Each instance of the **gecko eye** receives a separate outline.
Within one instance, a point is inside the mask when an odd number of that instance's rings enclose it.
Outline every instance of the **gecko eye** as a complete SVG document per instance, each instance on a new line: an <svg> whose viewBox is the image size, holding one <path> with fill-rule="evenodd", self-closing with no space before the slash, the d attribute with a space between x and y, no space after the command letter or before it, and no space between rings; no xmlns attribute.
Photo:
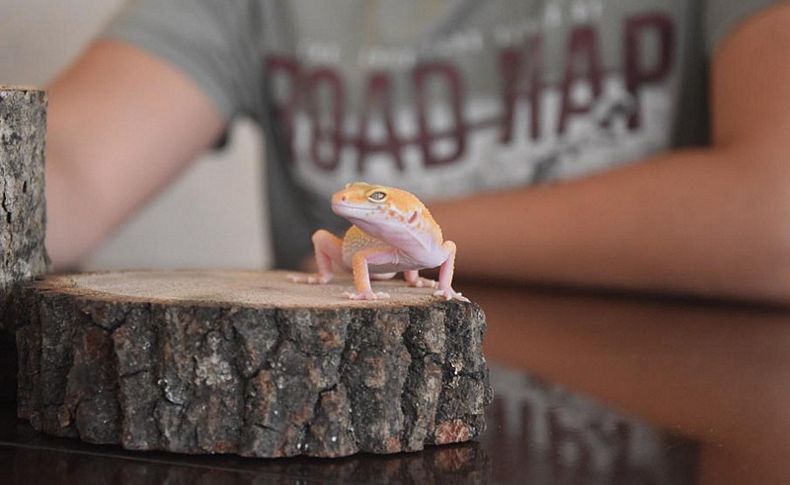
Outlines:
<svg viewBox="0 0 790 485"><path fill-rule="evenodd" d="M387 198L387 194L385 192L381 191L375 191L368 195L368 199L373 202L382 202Z"/></svg>

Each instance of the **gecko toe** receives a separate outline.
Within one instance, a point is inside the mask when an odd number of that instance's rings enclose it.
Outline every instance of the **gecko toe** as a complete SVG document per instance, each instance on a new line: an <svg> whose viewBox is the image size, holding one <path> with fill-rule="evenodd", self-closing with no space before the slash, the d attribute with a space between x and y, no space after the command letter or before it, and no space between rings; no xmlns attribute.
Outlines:
<svg viewBox="0 0 790 485"><path fill-rule="evenodd" d="M439 296L446 300L446 301L455 300L466 302L470 302L470 300L462 295L460 292L456 292L451 289L446 289L444 290L438 290L434 292L434 296Z"/></svg>
<svg viewBox="0 0 790 485"><path fill-rule="evenodd" d="M305 275L291 274L287 276L289 280L296 283L309 284L325 284L331 281L331 276L323 276L319 274L311 275Z"/></svg>
<svg viewBox="0 0 790 485"><path fill-rule="evenodd" d="M387 298L390 296L384 292L375 293L371 291L366 292L357 293L351 292L344 292L343 295L345 297L352 300L375 300L381 298Z"/></svg>
<svg viewBox="0 0 790 485"><path fill-rule="evenodd" d="M438 283L437 281L425 278L420 278L415 281L409 284L409 286L419 288L430 288L432 289L438 287Z"/></svg>

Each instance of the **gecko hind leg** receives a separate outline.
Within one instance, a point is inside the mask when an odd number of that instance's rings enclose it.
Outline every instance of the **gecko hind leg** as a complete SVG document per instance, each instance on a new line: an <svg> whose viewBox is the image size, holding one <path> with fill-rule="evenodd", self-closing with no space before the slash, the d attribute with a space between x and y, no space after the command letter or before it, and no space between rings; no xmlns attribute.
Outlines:
<svg viewBox="0 0 790 485"><path fill-rule="evenodd" d="M325 284L331 281L333 276L333 268L337 269L342 268L342 239L327 231L322 229L315 232L312 237L312 241L314 246L315 258L319 273L310 275L298 274L294 274L287 276L290 280L298 283L317 284Z"/></svg>
<svg viewBox="0 0 790 485"><path fill-rule="evenodd" d="M431 288L435 288L439 285L437 281L426 278L420 277L418 270L413 270L409 271L404 271L404 278L406 282L409 287L415 287L420 288L424 287Z"/></svg>

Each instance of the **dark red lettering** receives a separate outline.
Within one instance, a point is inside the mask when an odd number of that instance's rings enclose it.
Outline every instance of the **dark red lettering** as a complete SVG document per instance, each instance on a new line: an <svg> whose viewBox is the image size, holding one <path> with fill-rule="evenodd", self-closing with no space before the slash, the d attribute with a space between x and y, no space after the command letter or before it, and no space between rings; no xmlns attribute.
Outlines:
<svg viewBox="0 0 790 485"><path fill-rule="evenodd" d="M639 90L640 86L660 81L665 78L671 68L674 56L673 37L673 24L670 18L661 13L647 13L626 18L624 27L625 33L624 40L626 88L633 98L634 108L628 122L629 129L637 129L641 124ZM645 35L650 32L654 32L658 38L658 53L652 57L656 60L652 66L645 66L640 60L646 57L642 47Z"/></svg>
<svg viewBox="0 0 790 485"><path fill-rule="evenodd" d="M494 423L503 430L511 430L514 423L509 422L506 407L506 399L498 395L494 397L489 411ZM514 449L520 450L521 443L515 444L509 433L503 432L496 440L492 440L491 447L491 453L499 457L506 457L511 455ZM504 481L518 471L511 465L511 460L501 460L501 467L494 467L492 479L496 483Z"/></svg>
<svg viewBox="0 0 790 485"><path fill-rule="evenodd" d="M567 481L571 483L582 483L592 475L592 454L584 435L577 427L568 426L563 424L556 410L552 409L547 412L549 439L549 457L553 470L554 480L559 483L563 483ZM566 450L570 447L575 448L576 463L568 463Z"/></svg>
<svg viewBox="0 0 790 485"><path fill-rule="evenodd" d="M602 92L602 70L597 33L592 26L586 25L575 27L572 31L568 45L568 50L565 69L565 74L562 84L561 110L558 123L557 131L560 135L565 131L569 116L588 112L592 107ZM591 98L585 102L574 101L572 90L577 81L588 80L592 93ZM581 68L580 64L584 64L583 73Z"/></svg>
<svg viewBox="0 0 790 485"><path fill-rule="evenodd" d="M414 71L415 94L419 133L418 137L422 152L425 165L430 166L443 165L457 161L463 154L466 148L465 129L462 114L462 84L460 75L454 66L444 63L426 63L417 66ZM428 89L427 82L433 79L442 80L448 88L444 91L449 95L449 103L453 119L453 126L448 130L442 133L433 132L428 120L428 109L429 102L426 98ZM443 156L435 152L436 143L447 139L451 140L454 144L454 149Z"/></svg>
<svg viewBox="0 0 790 485"><path fill-rule="evenodd" d="M273 134L275 141L282 151L287 162L292 162L294 153L293 138L294 117L299 100L299 87L300 67L298 63L291 58L273 55L267 57L264 62L265 77L268 86L267 90L272 109L274 119ZM282 83L287 88L287 94L282 94L275 88L278 82Z"/></svg>
<svg viewBox="0 0 790 485"><path fill-rule="evenodd" d="M312 125L312 134L310 146L311 157L316 166L323 170L330 171L337 167L342 146L342 126L345 102L343 85L339 77L333 70L323 67L310 72L306 81L307 105L307 112L311 119ZM325 96L321 96L322 89L328 90Z"/></svg>
<svg viewBox="0 0 790 485"><path fill-rule="evenodd" d="M621 421L617 423L610 439L611 443L609 446L616 451L615 457L612 467L613 482L616 483L638 483L629 477L632 466L632 459L630 454L631 442L631 430L625 422Z"/></svg>
<svg viewBox="0 0 790 485"><path fill-rule="evenodd" d="M513 135L513 128L517 101L520 96L525 96L529 101L530 124L530 136L532 140L536 140L540 137L541 125L541 115L540 96L543 85L541 81L542 65L542 36L536 35L528 40L526 49L516 48L505 48L500 55L500 67L503 83L503 106L504 110L500 140L503 144L511 142ZM526 60L524 60L526 50Z"/></svg>
<svg viewBox="0 0 790 485"><path fill-rule="evenodd" d="M388 152L393 158L397 166L401 171L405 169L400 154L400 142L397 136L392 116L392 94L390 77L387 73L375 72L369 75L367 83L367 91L360 117L359 139L357 143L358 153L358 172L362 173L364 169L364 163L370 153L379 152ZM380 143L373 142L369 137L371 117L375 112L380 116L386 128L386 136L384 141Z"/></svg>

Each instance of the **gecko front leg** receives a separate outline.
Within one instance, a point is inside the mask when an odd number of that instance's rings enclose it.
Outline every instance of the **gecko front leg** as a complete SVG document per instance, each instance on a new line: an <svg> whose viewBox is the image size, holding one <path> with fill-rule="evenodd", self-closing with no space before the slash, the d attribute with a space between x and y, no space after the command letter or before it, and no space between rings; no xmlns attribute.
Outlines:
<svg viewBox="0 0 790 485"><path fill-rule="evenodd" d="M446 300L455 299L462 301L469 302L469 299L463 296L460 292L456 292L453 290L451 285L454 271L454 266L456 251L456 246L454 242L450 241L445 241L441 247L448 253L448 257L440 267L439 282L439 289L434 294L434 296L440 296L445 298Z"/></svg>
<svg viewBox="0 0 790 485"><path fill-rule="evenodd" d="M319 284L325 284L331 281L333 274L333 267L338 268L342 268L342 240L328 231L322 229L315 232L312 237L312 241L314 246L315 258L318 269L318 274L312 275L288 275L290 280L298 283Z"/></svg>
<svg viewBox="0 0 790 485"><path fill-rule="evenodd" d="M354 254L352 258L352 270L356 293L347 292L343 295L353 300L374 300L380 298L389 298L389 294L382 292L373 292L370 281L369 264L377 265L397 263L397 254L396 250L390 247L373 247L361 250Z"/></svg>

